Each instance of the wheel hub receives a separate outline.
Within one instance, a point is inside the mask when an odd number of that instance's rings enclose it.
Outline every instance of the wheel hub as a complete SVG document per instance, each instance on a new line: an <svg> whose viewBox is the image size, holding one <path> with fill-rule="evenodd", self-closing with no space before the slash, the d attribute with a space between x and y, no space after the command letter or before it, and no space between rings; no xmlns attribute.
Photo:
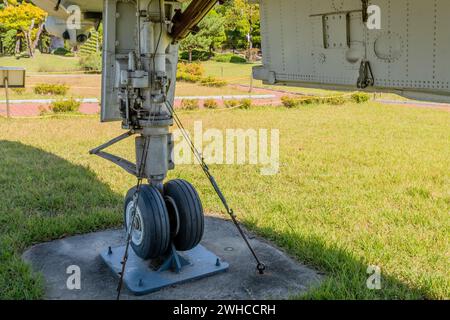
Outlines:
<svg viewBox="0 0 450 320"><path fill-rule="evenodd" d="M134 218L134 222L132 230L132 242L136 245L140 245L142 242L145 235L144 234L144 228L141 226L143 225L141 212L138 206L136 208L136 213ZM130 227L132 217L134 205L134 201L130 201L127 207L126 218L126 223L127 231Z"/></svg>

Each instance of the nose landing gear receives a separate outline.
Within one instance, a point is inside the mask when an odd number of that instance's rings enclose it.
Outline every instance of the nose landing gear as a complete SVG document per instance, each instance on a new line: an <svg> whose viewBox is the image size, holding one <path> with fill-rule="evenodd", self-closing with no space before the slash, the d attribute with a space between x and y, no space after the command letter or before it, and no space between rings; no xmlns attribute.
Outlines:
<svg viewBox="0 0 450 320"><path fill-rule="evenodd" d="M135 206L136 187L129 190L125 199L124 213L125 229L129 232L131 228L131 249L127 258L128 266L123 277L123 282L133 294L140 295L150 293L175 284L216 274L228 270L228 264L199 244L204 234L204 216L202 204L195 188L185 180L178 179L167 182L161 192L157 187L149 185L141 185L139 195L138 202ZM122 269L123 258L126 247L112 248L101 255L106 264L119 276ZM134 209L134 224L131 226Z"/></svg>

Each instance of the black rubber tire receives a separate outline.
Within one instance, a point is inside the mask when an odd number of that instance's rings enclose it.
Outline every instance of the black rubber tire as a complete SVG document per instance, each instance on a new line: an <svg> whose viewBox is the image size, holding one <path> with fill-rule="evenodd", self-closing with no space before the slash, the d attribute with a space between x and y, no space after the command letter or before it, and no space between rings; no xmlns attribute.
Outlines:
<svg viewBox="0 0 450 320"><path fill-rule="evenodd" d="M131 246L137 256L145 260L157 258L163 255L167 252L170 245L170 227L168 213L163 197L156 187L148 185L142 185L141 187L138 206L142 219L142 225L143 235L142 240L138 245L131 240ZM136 187L133 187L127 194L125 201L124 215L125 229L127 229L127 207L132 200L135 193Z"/></svg>
<svg viewBox="0 0 450 320"><path fill-rule="evenodd" d="M175 202L177 206L179 217L179 230L177 235L172 240L177 250L182 251L187 251L192 249L198 245L203 238L204 230L204 218L203 207L199 195L193 186L185 180L178 179L167 182L164 186L164 195L172 198Z"/></svg>

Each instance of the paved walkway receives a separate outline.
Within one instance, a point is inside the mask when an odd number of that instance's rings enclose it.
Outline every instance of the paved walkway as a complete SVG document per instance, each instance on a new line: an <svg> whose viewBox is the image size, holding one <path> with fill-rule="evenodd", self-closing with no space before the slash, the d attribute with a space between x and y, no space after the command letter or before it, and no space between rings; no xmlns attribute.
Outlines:
<svg viewBox="0 0 450 320"><path fill-rule="evenodd" d="M281 105L281 97L288 95L299 95L284 91L280 91L272 89L253 88L252 93L240 95L208 96L197 96L175 97L175 107L179 107L183 99L198 99L200 107L203 107L205 100L214 99L221 108L224 104L224 100L236 99L237 100L248 98L252 99L252 103L257 106L270 105L278 106ZM42 110L48 108L48 105L55 99L35 99L33 100L14 100L10 101L10 109L12 117L26 117L39 116ZM407 107L432 108L438 109L450 112L450 104L427 102L378 99L374 101L384 104L403 106ZM84 114L96 114L100 112L99 100L96 98L91 98L87 99L82 99L82 103L80 107L80 112ZM0 116L6 116L6 105L4 100L0 100ZM242 88L242 85L232 85Z"/></svg>
<svg viewBox="0 0 450 320"><path fill-rule="evenodd" d="M229 100L233 99L238 100L249 98L252 99L253 105L281 105L281 97L285 94L275 94L272 92L268 93L263 90L256 89L253 94L243 95L206 96L198 96L176 97L175 100L175 107L180 107L182 99L194 99L199 100L199 104L202 108L205 100L212 99L216 101L220 107L224 105L224 100ZM39 116L43 110L49 107L47 106L55 100L53 99L35 99L31 100L10 100L10 112L13 117L22 117ZM89 99L82 99L82 103L80 107L80 112L84 114L96 114L100 112L99 100L95 98ZM0 116L6 116L6 101L0 99Z"/></svg>

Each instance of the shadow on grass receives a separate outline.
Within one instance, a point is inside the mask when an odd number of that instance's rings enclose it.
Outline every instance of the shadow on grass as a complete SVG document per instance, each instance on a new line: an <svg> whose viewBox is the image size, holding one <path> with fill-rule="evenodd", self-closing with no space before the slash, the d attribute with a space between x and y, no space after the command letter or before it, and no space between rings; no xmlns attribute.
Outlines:
<svg viewBox="0 0 450 320"><path fill-rule="evenodd" d="M106 185L99 180L93 172L84 167L75 165L59 157L39 149L15 142L5 141L0 141L0 295L0 299L32 299L41 298L43 293L42 279L38 276L32 274L29 267L21 261L20 255L23 250L33 244L63 237L69 235L78 234L120 225L122 221L122 206L123 196L115 193Z"/></svg>
<svg viewBox="0 0 450 320"><path fill-rule="evenodd" d="M428 295L426 291L419 288L414 288L406 284L394 277L384 274L381 268L381 289L377 290L372 290L368 288L367 281L369 277L374 272L368 273L368 268L370 264L363 261L345 250L327 245L318 237L306 237L291 230L289 232L277 233L272 228L248 227L264 237L270 239L280 245L293 255L301 258L301 262L308 265L325 274L325 278L322 284L305 295L293 298L308 299L349 299L353 300L366 299L426 299Z"/></svg>

